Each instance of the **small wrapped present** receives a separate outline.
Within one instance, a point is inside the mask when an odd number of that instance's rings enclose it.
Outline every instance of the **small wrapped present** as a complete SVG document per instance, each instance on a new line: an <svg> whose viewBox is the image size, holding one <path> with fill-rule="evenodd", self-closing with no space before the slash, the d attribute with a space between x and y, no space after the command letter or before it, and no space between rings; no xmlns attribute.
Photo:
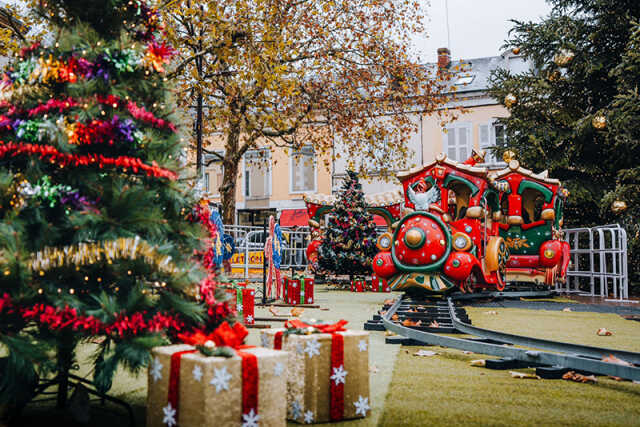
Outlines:
<svg viewBox="0 0 640 427"><path fill-rule="evenodd" d="M283 348L289 355L289 371L287 391L288 419L301 423L313 423L365 417L370 409L369 404L369 385L368 332L344 329L345 320L332 325L320 324L307 324L297 319L285 323L286 328L262 331L262 345L271 348Z"/></svg>
<svg viewBox="0 0 640 427"><path fill-rule="evenodd" d="M294 278L290 278L286 281L287 285L286 300L286 304L297 305L301 303L301 280L296 276L292 277Z"/></svg>
<svg viewBox="0 0 640 427"><path fill-rule="evenodd" d="M390 288L389 288L387 280L383 278L379 278L377 275L373 274L372 276L371 283L371 291L376 292L390 292Z"/></svg>
<svg viewBox="0 0 640 427"><path fill-rule="evenodd" d="M152 353L153 361L149 370L149 382L147 402L147 427L163 426L202 427L207 425L224 426L286 426L286 402L281 398L286 392L287 362L288 358L285 352L240 345L248 332L241 323L236 323L233 328L224 322L212 335L196 334L182 339L196 345L176 345L153 348Z"/></svg>
<svg viewBox="0 0 640 427"><path fill-rule="evenodd" d="M351 283L351 292L364 292L365 290L365 281L362 279L353 279Z"/></svg>
<svg viewBox="0 0 640 427"><path fill-rule="evenodd" d="M315 281L314 277L304 276L301 282L301 294L303 298L302 304L314 304L314 287Z"/></svg>
<svg viewBox="0 0 640 427"><path fill-rule="evenodd" d="M241 283L236 286L230 287L226 287L225 291L230 294L231 298L228 302L229 307L236 310L239 316L241 316L244 324L248 325L255 324L254 314L255 306L255 290L251 288L247 288L245 283Z"/></svg>

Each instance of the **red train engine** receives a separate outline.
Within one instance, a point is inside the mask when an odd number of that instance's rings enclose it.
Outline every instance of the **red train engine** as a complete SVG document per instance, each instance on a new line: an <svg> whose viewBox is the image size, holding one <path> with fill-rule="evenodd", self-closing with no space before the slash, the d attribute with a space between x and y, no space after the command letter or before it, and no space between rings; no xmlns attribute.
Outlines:
<svg viewBox="0 0 640 427"><path fill-rule="evenodd" d="M393 290L417 288L427 292L441 293L455 289L467 292L480 288L504 289L507 281L508 248L500 233L499 222L503 217L500 209L501 191L489 182L487 168L474 166L483 159L483 153L474 152L473 156L463 163L450 160L442 152L431 164L397 175L403 186L406 207L414 210L392 225L393 234L385 233L378 238L378 246L381 251L373 259L373 270L379 276L387 279Z"/></svg>

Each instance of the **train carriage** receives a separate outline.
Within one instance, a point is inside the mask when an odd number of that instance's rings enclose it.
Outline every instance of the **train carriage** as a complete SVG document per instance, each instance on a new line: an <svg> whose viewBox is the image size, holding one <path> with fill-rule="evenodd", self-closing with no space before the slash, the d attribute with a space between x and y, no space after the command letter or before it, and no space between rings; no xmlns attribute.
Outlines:
<svg viewBox="0 0 640 427"><path fill-rule="evenodd" d="M569 244L561 239L560 229L563 223L563 207L568 193L561 185L560 181L548 177L546 172L536 174L520 165L518 161L507 156L508 166L504 169L489 175L489 179L503 187L501 206L505 219L498 224L500 233L509 249L510 256L507 262L507 281L512 284L531 283L552 286L557 281L564 281L569 263Z"/></svg>

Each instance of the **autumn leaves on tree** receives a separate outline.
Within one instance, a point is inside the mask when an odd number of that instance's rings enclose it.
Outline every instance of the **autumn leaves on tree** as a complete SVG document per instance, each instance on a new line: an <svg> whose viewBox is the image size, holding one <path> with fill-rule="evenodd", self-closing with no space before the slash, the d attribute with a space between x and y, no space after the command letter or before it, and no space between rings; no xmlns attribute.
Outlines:
<svg viewBox="0 0 640 427"><path fill-rule="evenodd" d="M234 223L236 180L244 153L259 146L286 147L296 151L310 144L318 157L330 162L332 157L346 156L350 167L383 172L402 168L407 151L406 137L416 128L409 115L415 111L434 113L448 100L441 92L449 75L430 71L410 56L409 42L413 34L423 32L421 11L418 2L370 0L360 1L241 0L233 2L179 0L162 10L172 24L167 26L168 36L180 55L175 73L180 76L180 104L195 114L196 148L202 147L202 137L223 138L224 154L210 153L221 158L224 171L221 193L224 222ZM197 149L196 161L201 165L202 151ZM342 144L343 150L332 152L334 144ZM388 114L394 114L393 120L383 119Z"/></svg>

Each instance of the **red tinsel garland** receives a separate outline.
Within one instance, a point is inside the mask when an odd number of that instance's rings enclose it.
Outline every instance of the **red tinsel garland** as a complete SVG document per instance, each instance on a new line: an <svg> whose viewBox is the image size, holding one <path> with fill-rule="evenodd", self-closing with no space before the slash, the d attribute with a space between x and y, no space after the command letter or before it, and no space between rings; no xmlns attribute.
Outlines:
<svg viewBox="0 0 640 427"><path fill-rule="evenodd" d="M49 156L51 163L63 166L83 166L96 165L100 168L109 167L119 167L125 169L131 169L136 173L142 171L148 176L173 180L177 179L177 174L170 170L159 167L154 160L151 166L144 163L138 158L134 158L125 156L120 156L116 158L105 157L101 155L78 155L61 153L54 146L23 143L17 143L11 142L7 143L0 141L0 158L8 155L15 156L23 154L34 155L39 155L41 159Z"/></svg>

